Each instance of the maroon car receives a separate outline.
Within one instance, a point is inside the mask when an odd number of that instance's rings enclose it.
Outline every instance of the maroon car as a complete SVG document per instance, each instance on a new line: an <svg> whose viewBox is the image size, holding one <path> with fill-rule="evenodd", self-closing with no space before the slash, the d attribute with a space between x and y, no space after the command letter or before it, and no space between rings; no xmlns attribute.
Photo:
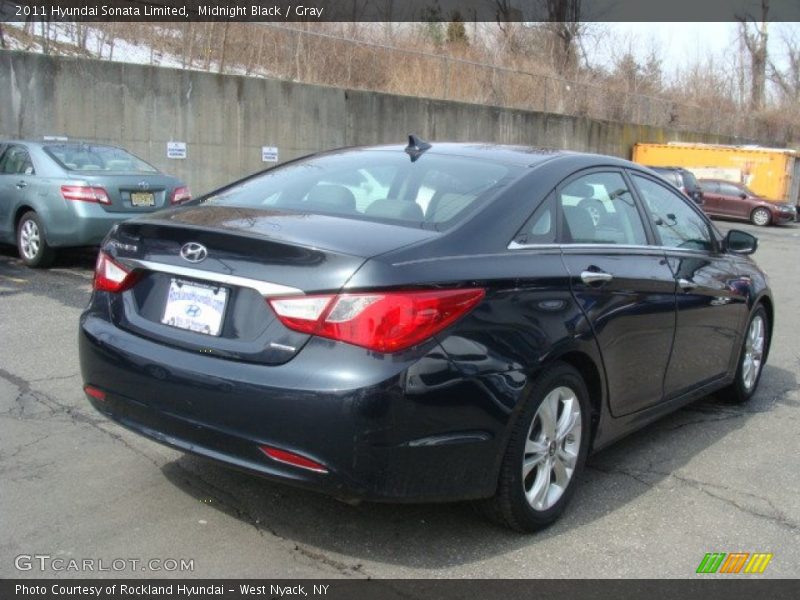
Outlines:
<svg viewBox="0 0 800 600"><path fill-rule="evenodd" d="M726 180L714 179L700 179L699 183L703 191L704 203L701 207L709 216L748 220L759 226L763 226L794 221L796 217L796 208L791 204L768 200L759 196L743 185Z"/></svg>

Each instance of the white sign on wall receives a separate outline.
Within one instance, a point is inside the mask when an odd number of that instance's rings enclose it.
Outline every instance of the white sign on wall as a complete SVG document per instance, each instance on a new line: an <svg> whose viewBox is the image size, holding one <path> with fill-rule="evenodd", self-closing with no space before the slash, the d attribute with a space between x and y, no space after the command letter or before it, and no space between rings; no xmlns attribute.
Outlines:
<svg viewBox="0 0 800 600"><path fill-rule="evenodd" d="M179 142L171 141L167 143L167 159L187 159L187 144L184 142Z"/></svg>
<svg viewBox="0 0 800 600"><path fill-rule="evenodd" d="M261 150L262 162L278 162L279 158L279 152L278 147L262 146Z"/></svg>

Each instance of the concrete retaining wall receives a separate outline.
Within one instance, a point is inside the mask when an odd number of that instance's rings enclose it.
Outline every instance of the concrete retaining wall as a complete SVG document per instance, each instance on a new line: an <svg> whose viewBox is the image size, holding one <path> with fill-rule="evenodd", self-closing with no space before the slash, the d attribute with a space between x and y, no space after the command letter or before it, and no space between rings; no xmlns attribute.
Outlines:
<svg viewBox="0 0 800 600"><path fill-rule="evenodd" d="M187 181L196 195L239 177L271 165L261 161L261 146L277 146L281 162L315 151L350 145L404 142L409 131L429 140L484 141L542 146L608 154L629 158L633 143L679 141L731 143L731 138L566 116L288 82L84 59L74 59L0 50L0 138L39 138L44 135L58 135L121 145L161 169ZM187 160L167 159L167 141L187 142Z"/></svg>

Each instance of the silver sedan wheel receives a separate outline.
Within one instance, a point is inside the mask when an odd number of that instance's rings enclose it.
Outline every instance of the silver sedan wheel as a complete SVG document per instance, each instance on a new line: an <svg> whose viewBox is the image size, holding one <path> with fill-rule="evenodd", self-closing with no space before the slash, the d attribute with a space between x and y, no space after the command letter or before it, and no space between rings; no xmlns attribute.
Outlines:
<svg viewBox="0 0 800 600"><path fill-rule="evenodd" d="M527 501L534 510L543 511L552 507L564 493L574 473L580 451L582 422L580 404L574 390L564 385L554 389L545 396L533 419L527 435L522 466L522 479Z"/></svg>
<svg viewBox="0 0 800 600"><path fill-rule="evenodd" d="M762 315L756 315L751 322L746 336L744 354L742 368L742 382L745 388L748 392L752 389L756 382L763 362L763 355L765 339L765 323Z"/></svg>
<svg viewBox="0 0 800 600"><path fill-rule="evenodd" d="M35 221L28 219L22 225L20 231L20 249L24 257L29 260L34 260L38 255L41 245L41 236L39 228Z"/></svg>

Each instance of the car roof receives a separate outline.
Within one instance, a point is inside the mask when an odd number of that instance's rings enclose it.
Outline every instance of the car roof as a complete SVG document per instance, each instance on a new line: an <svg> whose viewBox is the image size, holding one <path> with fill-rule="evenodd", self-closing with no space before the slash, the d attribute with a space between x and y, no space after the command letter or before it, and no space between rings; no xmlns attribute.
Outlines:
<svg viewBox="0 0 800 600"><path fill-rule="evenodd" d="M61 140L55 139L51 140L31 139L0 139L0 144L16 144L41 147L49 145L83 146L87 145L120 148L120 147L110 143L84 140Z"/></svg>
<svg viewBox="0 0 800 600"><path fill-rule="evenodd" d="M685 172L688 170L682 167L662 166L648 166L650 169L658 171L674 171Z"/></svg>
<svg viewBox="0 0 800 600"><path fill-rule="evenodd" d="M643 169L643 166L621 158L605 155L557 149L517 145L508 145L483 142L444 142L428 141L431 147L422 154L420 160L424 160L425 155L457 156L488 160L523 167L535 166L555 160L568 161L575 164L576 168L588 167L601 163L605 165ZM357 150L365 150L403 152L407 146L395 144L388 145L356 146L315 153L305 158L334 154Z"/></svg>

